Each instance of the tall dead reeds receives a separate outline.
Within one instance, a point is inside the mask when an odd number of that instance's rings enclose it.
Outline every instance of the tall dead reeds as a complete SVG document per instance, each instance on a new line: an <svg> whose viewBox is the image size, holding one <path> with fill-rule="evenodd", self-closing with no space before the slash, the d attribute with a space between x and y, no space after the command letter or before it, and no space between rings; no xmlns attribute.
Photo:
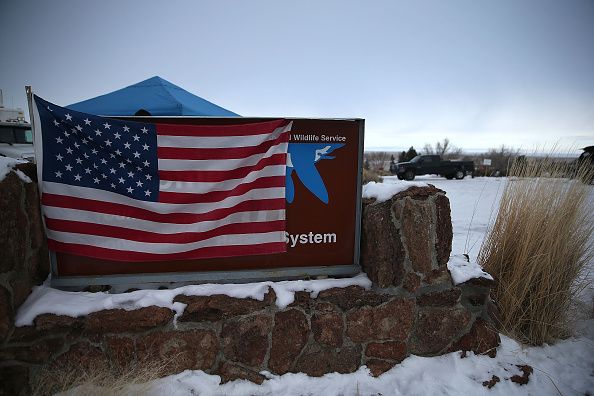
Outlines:
<svg viewBox="0 0 594 396"><path fill-rule="evenodd" d="M584 167L576 171L571 163L557 162L551 159L521 159L512 165L509 178L503 193L498 214L484 241L478 258L479 262L497 280L493 294L500 311L501 330L521 342L537 345L566 336L571 301L584 285L583 280L584 270L593 258L592 236L594 229L592 203L587 200L591 187L579 180L587 180L590 170Z"/></svg>

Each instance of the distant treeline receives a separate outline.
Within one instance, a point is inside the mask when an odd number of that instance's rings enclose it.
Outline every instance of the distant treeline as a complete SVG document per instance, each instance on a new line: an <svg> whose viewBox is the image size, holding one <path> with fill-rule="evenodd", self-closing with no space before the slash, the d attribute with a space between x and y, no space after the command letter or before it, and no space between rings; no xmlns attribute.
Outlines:
<svg viewBox="0 0 594 396"><path fill-rule="evenodd" d="M458 160L472 160L475 164L474 176L506 176L511 165L517 160L523 161L526 157L520 154L520 150L503 145L498 148L492 148L483 153L473 154L465 154L462 149L454 145L447 138L440 142L437 142L433 145L427 144L418 152L412 145L407 151L395 152L382 151L364 152L364 169L381 174L389 174L390 163L395 162L406 162L418 155L440 155L443 159ZM490 165L483 165L485 159L490 160Z"/></svg>

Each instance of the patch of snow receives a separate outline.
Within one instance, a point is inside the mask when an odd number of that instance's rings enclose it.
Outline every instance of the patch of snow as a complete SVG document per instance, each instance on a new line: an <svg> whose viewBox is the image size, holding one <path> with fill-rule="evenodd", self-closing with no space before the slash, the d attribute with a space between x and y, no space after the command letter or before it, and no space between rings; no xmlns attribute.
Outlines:
<svg viewBox="0 0 594 396"><path fill-rule="evenodd" d="M25 174L20 170L18 169L16 169L15 172L20 179L26 183L32 183L32 180Z"/></svg>
<svg viewBox="0 0 594 396"><path fill-rule="evenodd" d="M470 261L463 255L455 255L450 257L447 265L455 285L461 284L475 278L485 278L490 280L494 280L491 275L483 270L481 266L476 261Z"/></svg>
<svg viewBox="0 0 594 396"><path fill-rule="evenodd" d="M377 183L372 181L366 184L362 188L362 198L375 198L379 202L384 202L391 198L391 197L412 187L427 187L428 183L401 181L397 179L392 179L391 183Z"/></svg>
<svg viewBox="0 0 594 396"><path fill-rule="evenodd" d="M320 291L332 288L342 288L355 285L368 289L372 286L366 274L362 273L350 278L287 281L275 282L264 282L241 284L213 284L191 285L169 290L139 290L128 293L114 294L103 292L94 293L86 292L70 292L54 289L45 285L34 287L32 292L25 302L18 310L15 320L16 327L31 325L36 316L46 313L76 317L82 316L103 310L114 309L132 310L150 306L156 306L168 308L176 312L176 318L183 313L186 305L181 303L174 303L173 299L178 295L199 296L224 295L237 298L250 298L262 301L269 288L274 289L276 296L276 305L282 310L294 301L294 294L298 291L307 291L314 299Z"/></svg>
<svg viewBox="0 0 594 396"><path fill-rule="evenodd" d="M27 163L23 160L0 156L0 182L4 180L7 175L13 170L23 181L30 184L33 181L20 170L14 170L14 165L21 163Z"/></svg>

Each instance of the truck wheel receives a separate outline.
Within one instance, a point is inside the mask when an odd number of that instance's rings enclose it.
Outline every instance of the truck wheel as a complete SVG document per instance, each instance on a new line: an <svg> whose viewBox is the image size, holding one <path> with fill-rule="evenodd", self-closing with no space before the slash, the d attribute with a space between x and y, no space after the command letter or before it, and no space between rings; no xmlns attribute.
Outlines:
<svg viewBox="0 0 594 396"><path fill-rule="evenodd" d="M405 172L404 177L405 180L410 181L414 180L415 176L414 172L410 170Z"/></svg>
<svg viewBox="0 0 594 396"><path fill-rule="evenodd" d="M456 170L455 177L458 181L459 180L463 179L465 175L463 171L462 170L458 170L457 172Z"/></svg>
<svg viewBox="0 0 594 396"><path fill-rule="evenodd" d="M404 176L400 174L398 174L397 177L399 180L404 180Z"/></svg>
<svg viewBox="0 0 594 396"><path fill-rule="evenodd" d="M454 178L454 174L446 174L445 177L446 179L451 180Z"/></svg>

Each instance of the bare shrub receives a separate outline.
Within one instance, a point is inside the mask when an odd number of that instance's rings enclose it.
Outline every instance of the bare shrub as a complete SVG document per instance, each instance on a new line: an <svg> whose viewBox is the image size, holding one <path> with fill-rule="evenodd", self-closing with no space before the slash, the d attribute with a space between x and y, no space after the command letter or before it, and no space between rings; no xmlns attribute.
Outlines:
<svg viewBox="0 0 594 396"><path fill-rule="evenodd" d="M371 151L364 153L364 168L375 171L380 171L384 170L394 158L393 154L389 152L381 151Z"/></svg>
<svg viewBox="0 0 594 396"><path fill-rule="evenodd" d="M569 180L562 177L568 174L569 164L541 158L516 161L509 171L512 177L508 182L503 193L498 214L484 241L478 258L483 267L495 277L494 297L500 309L501 330L521 342L537 345L567 336L569 313L574 298L584 285L584 270L593 258L592 236L594 231L592 209L588 204L589 187L578 180ZM590 171L585 167L580 170L581 176Z"/></svg>
<svg viewBox="0 0 594 396"><path fill-rule="evenodd" d="M485 155L484 153L484 158L487 158L491 160L491 165L489 168L489 172L488 176L495 174L502 176L506 176L508 171L513 163L520 157L520 150L509 147L503 145L497 149L491 148Z"/></svg>
<svg viewBox="0 0 594 396"><path fill-rule="evenodd" d="M155 360L136 362L130 362L125 368L118 365L98 365L87 368L77 367L71 365L58 368L54 367L42 369L33 388L32 395L50 395L54 394L84 396L100 396L104 395L125 396L144 395L151 386L150 382L167 375L167 367L176 357L172 357L164 362Z"/></svg>
<svg viewBox="0 0 594 396"><path fill-rule="evenodd" d="M448 138L444 138L443 142L437 141L434 147L429 144L425 144L423 150L424 154L431 155L440 155L444 159L452 159L457 158L462 156L462 149L459 148L451 144L450 140Z"/></svg>
<svg viewBox="0 0 594 396"><path fill-rule="evenodd" d="M364 168L363 170L362 177L362 184L366 184L370 182L371 181L378 182L378 183L382 181L382 179L378 173Z"/></svg>

